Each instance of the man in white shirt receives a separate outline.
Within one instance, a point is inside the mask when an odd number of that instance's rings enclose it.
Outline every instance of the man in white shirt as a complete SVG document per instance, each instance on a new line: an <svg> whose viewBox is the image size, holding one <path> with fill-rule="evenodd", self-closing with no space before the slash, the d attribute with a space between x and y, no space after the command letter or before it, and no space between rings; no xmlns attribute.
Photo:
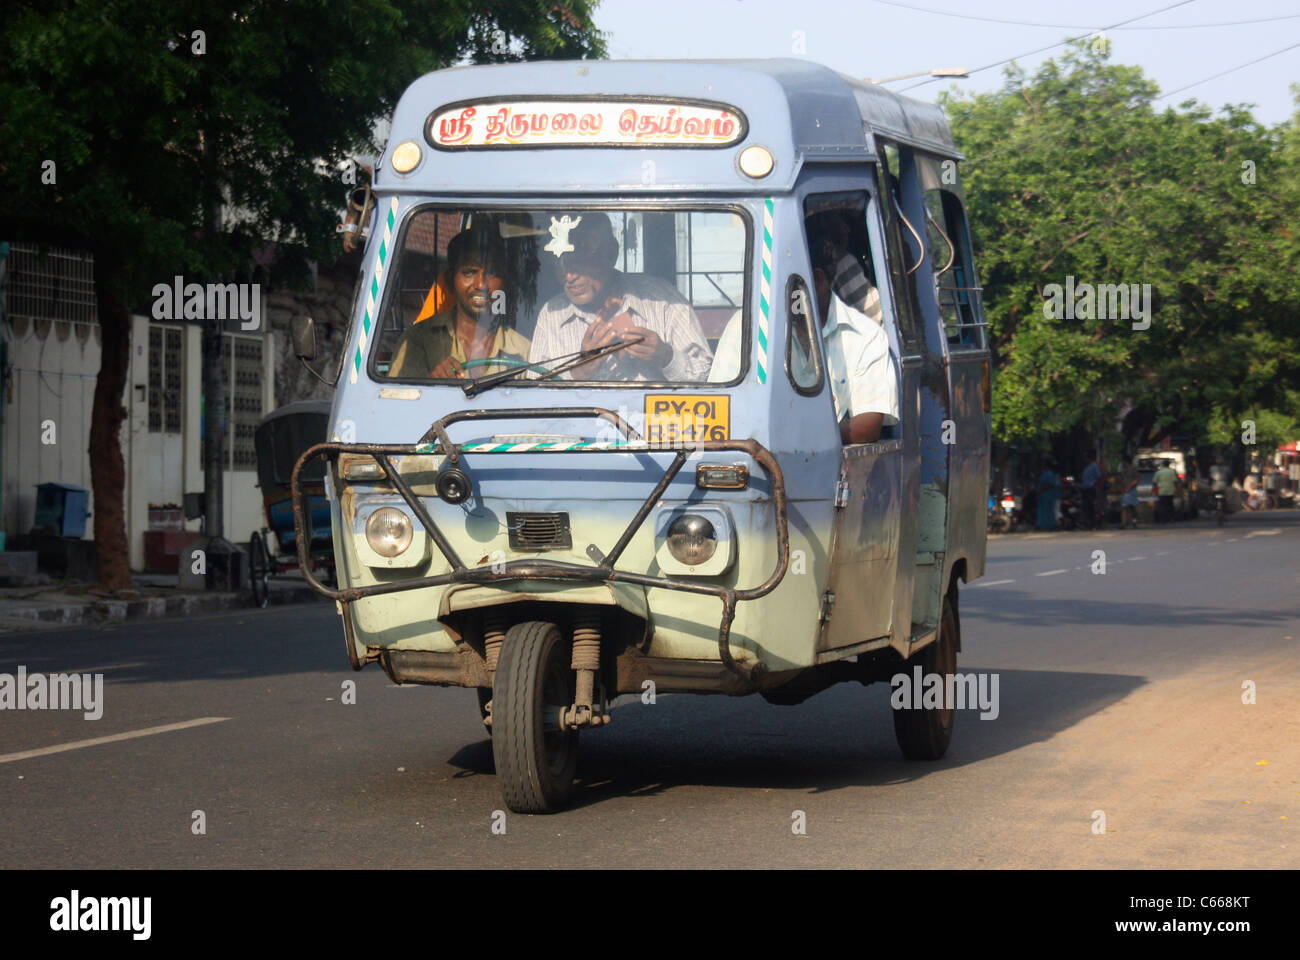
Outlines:
<svg viewBox="0 0 1300 960"><path fill-rule="evenodd" d="M542 256L555 254L553 266L564 290L541 308L533 336L529 360L535 364L554 357L602 347L621 339L638 338L631 345L560 375L564 378L621 381L634 380L704 382L713 359L694 311L676 288L655 276L625 274L614 267L620 249L607 214L587 210L575 218L565 217L565 226Z"/></svg>
<svg viewBox="0 0 1300 960"><path fill-rule="evenodd" d="M884 427L898 424L898 373L887 335L881 323L859 310L846 304L832 291L830 278L825 270L816 267L813 272L827 368L842 442L846 444L874 442L879 439ZM802 325L796 325L796 334L801 334Z"/></svg>
<svg viewBox="0 0 1300 960"><path fill-rule="evenodd" d="M878 292L872 286L865 300L870 314L849 306L833 292L826 271L814 269L820 325L837 419L843 443L876 442L885 426L898 424L898 368L884 327ZM708 378L710 382L728 382L740 373L742 317L739 310L730 319L718 343L715 359ZM806 326L794 313L788 317L794 328L798 348L792 351L791 360L796 381L808 382L812 379Z"/></svg>

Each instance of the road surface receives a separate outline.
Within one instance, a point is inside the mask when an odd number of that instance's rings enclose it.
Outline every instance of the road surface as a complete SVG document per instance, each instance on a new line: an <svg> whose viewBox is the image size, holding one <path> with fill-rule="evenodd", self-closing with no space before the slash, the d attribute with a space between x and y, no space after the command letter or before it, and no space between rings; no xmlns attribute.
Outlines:
<svg viewBox="0 0 1300 960"><path fill-rule="evenodd" d="M393 686L375 665L355 674L347 666L338 620L330 603L136 625L0 635L0 671L104 673L103 717L52 711L0 711L0 868L291 867L1300 867L1300 514L1234 515L1223 529L1203 521L1129 533L1016 535L990 540L986 577L962 590L963 651L958 669L998 676L998 717L962 711L948 757L933 763L907 763L894 745L887 685L842 684L792 708L769 705L760 698L661 696L652 706L624 697L609 728L585 735L573 808L549 817L505 813L472 690ZM356 680L356 704L341 702L346 680ZM1094 573L1095 550L1105 551L1106 573Z"/></svg>

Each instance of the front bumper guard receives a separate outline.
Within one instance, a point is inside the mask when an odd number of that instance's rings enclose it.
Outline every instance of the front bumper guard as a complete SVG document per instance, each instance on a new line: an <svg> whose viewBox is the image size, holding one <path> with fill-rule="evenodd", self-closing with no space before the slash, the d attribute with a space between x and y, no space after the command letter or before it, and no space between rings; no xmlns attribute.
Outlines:
<svg viewBox="0 0 1300 960"><path fill-rule="evenodd" d="M747 667L737 662L729 650L730 630L738 602L758 599L770 593L781 582L789 566L788 512L783 474L775 456L754 439L667 443L647 443L614 411L593 407L459 411L435 421L417 444L320 443L305 451L295 465L291 479L294 519L301 570L311 588L341 604L352 664L358 670L362 664L356 658L348 605L367 597L454 583L492 584L522 580L539 580L584 583L623 582L718 597L723 605L718 634L718 655L727 670L752 687L766 669L760 660ZM520 559L485 567L468 568L390 460L392 456L443 454L451 466L458 466L464 454L526 453L532 454L674 452L674 458L608 553L591 544L585 549L594 565L542 559ZM615 569L616 562L692 453L730 452L745 453L763 468L770 482L777 529L778 556L774 570L758 587L741 589ZM319 581L311 569L305 493L300 479L305 465L317 457L329 457L333 462L342 452L371 455L451 566L451 572L406 581L340 589L331 588ZM520 444L482 442L452 444L445 429L453 423L467 421L534 419L601 419L616 425L623 439L615 441L569 441Z"/></svg>

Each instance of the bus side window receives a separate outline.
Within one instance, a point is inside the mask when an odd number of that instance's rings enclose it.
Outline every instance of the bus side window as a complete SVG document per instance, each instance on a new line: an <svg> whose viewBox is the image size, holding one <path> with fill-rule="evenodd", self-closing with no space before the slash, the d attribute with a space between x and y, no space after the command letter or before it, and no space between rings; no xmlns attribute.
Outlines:
<svg viewBox="0 0 1300 960"><path fill-rule="evenodd" d="M975 279L967 219L962 200L956 160L918 150L912 155L923 196L924 229L932 263L934 290L949 349L982 350L986 344L979 286Z"/></svg>
<svg viewBox="0 0 1300 960"><path fill-rule="evenodd" d="M813 275L815 327L822 345L842 438L847 442L860 443L897 436L899 410L897 360L893 353L878 288L874 280L874 264L867 226L868 196L865 191L809 195L804 202L805 232ZM864 415L875 421L869 428L861 425Z"/></svg>
<svg viewBox="0 0 1300 960"><path fill-rule="evenodd" d="M922 342L921 309L918 299L913 276L924 253L920 248L920 241L903 222L897 178L887 171L881 171L885 182L880 207L884 220L888 262L901 338L906 350L916 350Z"/></svg>
<svg viewBox="0 0 1300 960"><path fill-rule="evenodd" d="M817 342L820 338L820 326L818 322L817 311L804 278L793 274L788 280L786 292L787 318L786 368L792 384L800 395L814 396L820 393L824 379L821 349Z"/></svg>
<svg viewBox="0 0 1300 960"><path fill-rule="evenodd" d="M965 213L959 196L948 190L932 189L926 191L927 227L936 256L936 290L949 346L981 350L986 343L980 297L980 290L974 279Z"/></svg>

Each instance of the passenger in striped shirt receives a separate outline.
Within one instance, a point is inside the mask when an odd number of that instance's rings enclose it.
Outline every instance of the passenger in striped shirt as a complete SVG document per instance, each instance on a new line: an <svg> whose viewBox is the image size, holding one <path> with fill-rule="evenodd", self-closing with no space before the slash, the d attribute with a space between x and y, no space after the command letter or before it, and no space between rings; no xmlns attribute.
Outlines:
<svg viewBox="0 0 1300 960"><path fill-rule="evenodd" d="M553 265L565 289L541 308L534 332L529 360L534 363L607 345L618 339L641 337L640 341L564 373L563 378L608 381L634 381L705 382L713 359L695 312L675 287L654 276L623 273L614 268L620 250L608 217L602 212L586 211L572 217L573 227L557 238L554 247L573 246L556 257ZM553 252L549 245L544 257Z"/></svg>
<svg viewBox="0 0 1300 960"><path fill-rule="evenodd" d="M832 216L827 226L828 235L826 255L833 265L831 273L831 287L836 296L845 304L867 315L878 324L884 325L878 290L870 282L858 259L849 252L850 228L842 215Z"/></svg>

